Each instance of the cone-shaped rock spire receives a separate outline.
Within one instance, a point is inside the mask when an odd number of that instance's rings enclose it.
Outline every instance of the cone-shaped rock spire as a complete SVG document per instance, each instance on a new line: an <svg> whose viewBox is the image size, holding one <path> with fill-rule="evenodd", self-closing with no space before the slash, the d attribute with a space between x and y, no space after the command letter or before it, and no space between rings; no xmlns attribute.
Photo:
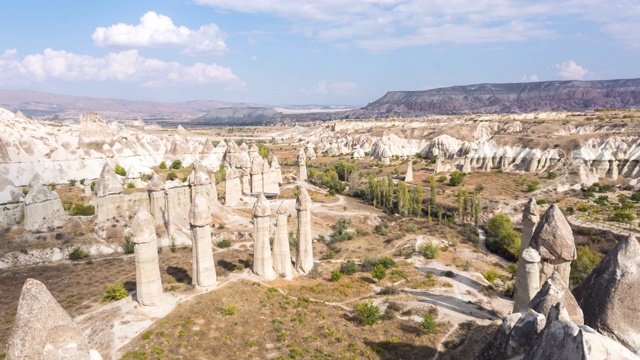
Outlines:
<svg viewBox="0 0 640 360"><path fill-rule="evenodd" d="M132 223L132 239L135 245L136 281L137 291L136 295L138 303L143 306L157 306L161 305L163 292L159 267L157 243L154 220L148 210L144 207L140 207L137 211Z"/></svg>
<svg viewBox="0 0 640 360"><path fill-rule="evenodd" d="M271 213L269 204L263 193L260 193L253 209L254 223L254 251L253 270L255 274L270 279L274 279L276 275L273 268L273 261L271 251L269 238L270 232L270 215Z"/></svg>

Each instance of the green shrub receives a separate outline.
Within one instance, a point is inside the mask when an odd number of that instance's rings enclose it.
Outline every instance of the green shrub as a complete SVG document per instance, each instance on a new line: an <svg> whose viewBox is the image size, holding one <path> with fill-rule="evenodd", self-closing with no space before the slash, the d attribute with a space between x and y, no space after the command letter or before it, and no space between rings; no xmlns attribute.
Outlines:
<svg viewBox="0 0 640 360"><path fill-rule="evenodd" d="M584 245L577 246L577 258L571 264L570 280L571 286L575 286L580 284L588 275L600 262L601 260L599 256L596 252L591 250L588 246Z"/></svg>
<svg viewBox="0 0 640 360"><path fill-rule="evenodd" d="M159 169L167 169L167 166L165 161L162 161L159 165Z"/></svg>
<svg viewBox="0 0 640 360"><path fill-rule="evenodd" d="M489 269L487 272L482 274L483 276L488 282L493 283L500 275L498 271L494 269Z"/></svg>
<svg viewBox="0 0 640 360"><path fill-rule="evenodd" d="M122 283L116 283L112 285L111 285L107 288L103 297L104 300L120 300L128 296L128 292L127 291Z"/></svg>
<svg viewBox="0 0 640 360"><path fill-rule="evenodd" d="M126 176L127 172L126 171L123 167L118 164L116 164L115 169L115 173L118 175L122 176Z"/></svg>
<svg viewBox="0 0 640 360"><path fill-rule="evenodd" d="M383 222L384 223L379 224L374 227L374 231L375 233L380 235L385 236L389 235L388 224Z"/></svg>
<svg viewBox="0 0 640 360"><path fill-rule="evenodd" d="M371 275L380 282L382 280L386 277L386 271L385 267L381 264L377 264L371 271Z"/></svg>
<svg viewBox="0 0 640 360"><path fill-rule="evenodd" d="M377 263L384 266L385 269L391 268L396 266L396 263L392 258L388 257L385 257L378 259Z"/></svg>
<svg viewBox="0 0 640 360"><path fill-rule="evenodd" d="M225 229L225 224L223 223L219 223L217 227L219 229Z"/></svg>
<svg viewBox="0 0 640 360"><path fill-rule="evenodd" d="M325 255L325 258L329 260L334 259L336 254L332 249L327 249L327 251Z"/></svg>
<svg viewBox="0 0 640 360"><path fill-rule="evenodd" d="M89 253L83 250L79 247L75 247L72 251L68 256L69 260L74 261L82 260L87 258L90 256Z"/></svg>
<svg viewBox="0 0 640 360"><path fill-rule="evenodd" d="M380 309L371 302L367 302L365 303L360 303L355 305L355 310L360 321L364 325L372 325L378 322L380 318Z"/></svg>
<svg viewBox="0 0 640 360"><path fill-rule="evenodd" d="M175 160L171 163L170 168L173 169L174 169L178 170L182 168L182 164L181 160Z"/></svg>
<svg viewBox="0 0 640 360"><path fill-rule="evenodd" d="M333 270L335 271L331 271L331 281L339 281L344 275L343 273L338 270Z"/></svg>
<svg viewBox="0 0 640 360"><path fill-rule="evenodd" d="M336 222L334 226L334 230L331 236L333 241L337 242L351 240L357 235L353 232L346 231L351 224L351 219L344 217L340 217Z"/></svg>
<svg viewBox="0 0 640 360"><path fill-rule="evenodd" d="M127 184L127 188L131 189L136 188L136 187L135 183L131 182L128 182Z"/></svg>
<svg viewBox="0 0 640 360"><path fill-rule="evenodd" d="M222 240L220 241L215 245L219 248L227 248L232 246L232 243L228 240L224 239L226 240Z"/></svg>
<svg viewBox="0 0 640 360"><path fill-rule="evenodd" d="M231 316L236 314L238 309L238 307L237 305L233 303L228 303L230 304L225 304L222 310L222 314L226 316Z"/></svg>
<svg viewBox="0 0 640 360"><path fill-rule="evenodd" d="M172 181L177 179L178 177L176 173L172 170L167 174L166 179L168 181Z"/></svg>
<svg viewBox="0 0 640 360"><path fill-rule="evenodd" d="M427 313L423 316L423 320L420 323L420 327L422 332L426 334L433 334L438 333L439 329L437 324L435 320L435 315L431 313Z"/></svg>
<svg viewBox="0 0 640 360"><path fill-rule="evenodd" d="M72 179L71 179L68 181L69 185L69 186L74 187L76 185L77 181L78 180Z"/></svg>
<svg viewBox="0 0 640 360"><path fill-rule="evenodd" d="M439 255L439 247L430 242L428 242L419 246L418 250L421 255L427 259L437 259Z"/></svg>
<svg viewBox="0 0 640 360"><path fill-rule="evenodd" d="M551 180L556 179L558 175L555 171L551 171L547 174L547 178Z"/></svg>
<svg viewBox="0 0 640 360"><path fill-rule="evenodd" d="M527 187L526 191L528 192L532 192L538 190L540 186L540 184L538 180L534 180L534 181L528 184Z"/></svg>
<svg viewBox="0 0 640 360"><path fill-rule="evenodd" d="M457 170L456 170L452 172L449 179L449 185L454 186L458 186L462 184L465 174Z"/></svg>
<svg viewBox="0 0 640 360"><path fill-rule="evenodd" d="M340 272L341 272L346 275L350 275L355 274L358 270L358 269L357 265L354 260L350 259L347 259L341 263Z"/></svg>
<svg viewBox="0 0 640 360"><path fill-rule="evenodd" d="M135 243L131 240L131 236L130 234L126 234L124 237L124 242L123 247L125 254L130 254L134 253L135 249Z"/></svg>
<svg viewBox="0 0 640 360"><path fill-rule="evenodd" d="M93 216L95 213L95 209L94 205L75 204L71 207L70 212L70 214L74 216Z"/></svg>

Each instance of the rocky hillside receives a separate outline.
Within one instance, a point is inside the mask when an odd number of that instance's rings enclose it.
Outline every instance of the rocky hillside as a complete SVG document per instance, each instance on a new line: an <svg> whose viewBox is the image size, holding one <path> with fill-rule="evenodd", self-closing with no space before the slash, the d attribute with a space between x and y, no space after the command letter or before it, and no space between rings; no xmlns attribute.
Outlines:
<svg viewBox="0 0 640 360"><path fill-rule="evenodd" d="M549 81L528 83L482 84L449 87L422 91L392 91L362 109L351 112L351 116L360 118L374 116L397 115L452 114L487 113L512 113L546 111L581 111L600 108L627 108L640 106L640 79L627 79L621 80L587 81Z"/></svg>
<svg viewBox="0 0 640 360"><path fill-rule="evenodd" d="M266 125L272 123L280 113L270 107L226 107L213 109L202 116L190 121L190 124L197 125Z"/></svg>

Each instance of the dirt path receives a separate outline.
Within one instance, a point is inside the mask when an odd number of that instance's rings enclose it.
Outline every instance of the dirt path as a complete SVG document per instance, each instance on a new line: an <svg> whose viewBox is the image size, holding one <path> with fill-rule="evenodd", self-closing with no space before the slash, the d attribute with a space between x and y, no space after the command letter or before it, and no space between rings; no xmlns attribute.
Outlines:
<svg viewBox="0 0 640 360"><path fill-rule="evenodd" d="M437 360L442 352L444 352L444 344L448 337L458 329L458 324L454 324L454 325L443 337L438 345L436 349L436 352L432 360Z"/></svg>

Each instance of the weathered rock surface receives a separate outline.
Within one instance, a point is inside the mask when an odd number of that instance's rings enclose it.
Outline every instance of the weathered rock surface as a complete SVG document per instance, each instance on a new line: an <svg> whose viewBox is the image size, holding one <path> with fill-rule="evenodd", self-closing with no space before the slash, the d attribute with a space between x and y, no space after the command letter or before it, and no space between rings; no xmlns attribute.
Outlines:
<svg viewBox="0 0 640 360"><path fill-rule="evenodd" d="M155 229L154 219L146 208L140 207L135 216L131 228L132 236L132 240L135 244L136 284L136 299L141 306L161 306L163 293L158 257L158 247Z"/></svg>
<svg viewBox="0 0 640 360"><path fill-rule="evenodd" d="M193 267L192 280L194 285L199 287L208 288L215 286L217 280L213 255L211 235L211 213L207 199L205 196L198 194L193 199L189 216L191 225L192 237L192 263Z"/></svg>
<svg viewBox="0 0 640 360"><path fill-rule="evenodd" d="M314 266L312 241L313 237L311 229L311 199L306 189L301 187L296 202L296 207L298 219L297 241L298 239L297 247L296 268L303 273L308 273Z"/></svg>
<svg viewBox="0 0 640 360"><path fill-rule="evenodd" d="M574 291L577 300L584 312L585 324L610 337L617 340L635 352L640 354L640 323L638 299L640 295L640 245L634 236L630 236L618 244L587 277Z"/></svg>
<svg viewBox="0 0 640 360"><path fill-rule="evenodd" d="M116 174L114 169L111 168L106 162L95 185L95 192L98 197L104 197L110 195L120 194L124 192L124 188L120 180Z"/></svg>
<svg viewBox="0 0 640 360"><path fill-rule="evenodd" d="M501 325L490 340L481 351L476 358L476 360L500 360L513 359L521 356L530 349L533 340L543 328L545 324L545 316L534 311L529 310L525 310L520 312L516 312L503 318Z"/></svg>
<svg viewBox="0 0 640 360"><path fill-rule="evenodd" d="M258 275L270 279L275 279L276 275L273 268L273 262L269 239L270 231L270 218L271 212L269 204L263 193L260 193L253 209L254 223L254 250L253 271Z"/></svg>
<svg viewBox="0 0 640 360"><path fill-rule="evenodd" d="M24 205L24 227L28 230L42 230L54 225L58 221L63 219L66 215L58 194L42 184L36 184L29 192L25 198Z"/></svg>
<svg viewBox="0 0 640 360"><path fill-rule="evenodd" d="M584 318L582 310L568 287L561 278L559 274L556 271L552 276L547 279L540 290L526 307L542 314L547 314L551 308L558 303L562 303L572 322L579 325L584 323Z"/></svg>
<svg viewBox="0 0 640 360"><path fill-rule="evenodd" d="M558 272L565 283L569 285L570 267L571 261L575 260L577 255L573 234L571 228L566 219L557 205L553 204L548 208L543 217L537 225L531 240L530 246L538 251L542 257L541 278L541 284L556 271Z"/></svg>
<svg viewBox="0 0 640 360"><path fill-rule="evenodd" d="M522 234L522 238L520 252L524 251L524 249L528 248L536 226L540 219L540 215L538 206L536 202L535 198L532 197L526 204L523 212L522 219L523 227Z"/></svg>
<svg viewBox="0 0 640 360"><path fill-rule="evenodd" d="M231 167L226 170L225 191L225 205L229 206L233 206L237 204L240 199L241 195L241 189L240 174L235 168Z"/></svg>
<svg viewBox="0 0 640 360"><path fill-rule="evenodd" d="M640 358L618 343L598 333L586 325L577 325L573 323L565 307L558 303L551 308L544 328L536 339L531 348L524 356L523 360L598 360L605 359L616 360Z"/></svg>
<svg viewBox="0 0 640 360"><path fill-rule="evenodd" d="M531 248L527 248L520 254L516 275L514 297L514 307L513 312L515 313L527 308L528 304L536 295L540 289L540 262L541 258L538 252Z"/></svg>
<svg viewBox="0 0 640 360"><path fill-rule="evenodd" d="M79 327L52 296L43 283L34 279L27 279L23 286L13 327L8 343L6 357L9 360L97 360L102 358L98 352L90 348L87 338Z"/></svg>
<svg viewBox="0 0 640 360"><path fill-rule="evenodd" d="M282 277L288 279L292 278L293 273L292 268L291 254L289 246L288 233L288 218L289 214L285 207L281 204L277 211L276 227L274 243L273 244L273 263L275 272Z"/></svg>

